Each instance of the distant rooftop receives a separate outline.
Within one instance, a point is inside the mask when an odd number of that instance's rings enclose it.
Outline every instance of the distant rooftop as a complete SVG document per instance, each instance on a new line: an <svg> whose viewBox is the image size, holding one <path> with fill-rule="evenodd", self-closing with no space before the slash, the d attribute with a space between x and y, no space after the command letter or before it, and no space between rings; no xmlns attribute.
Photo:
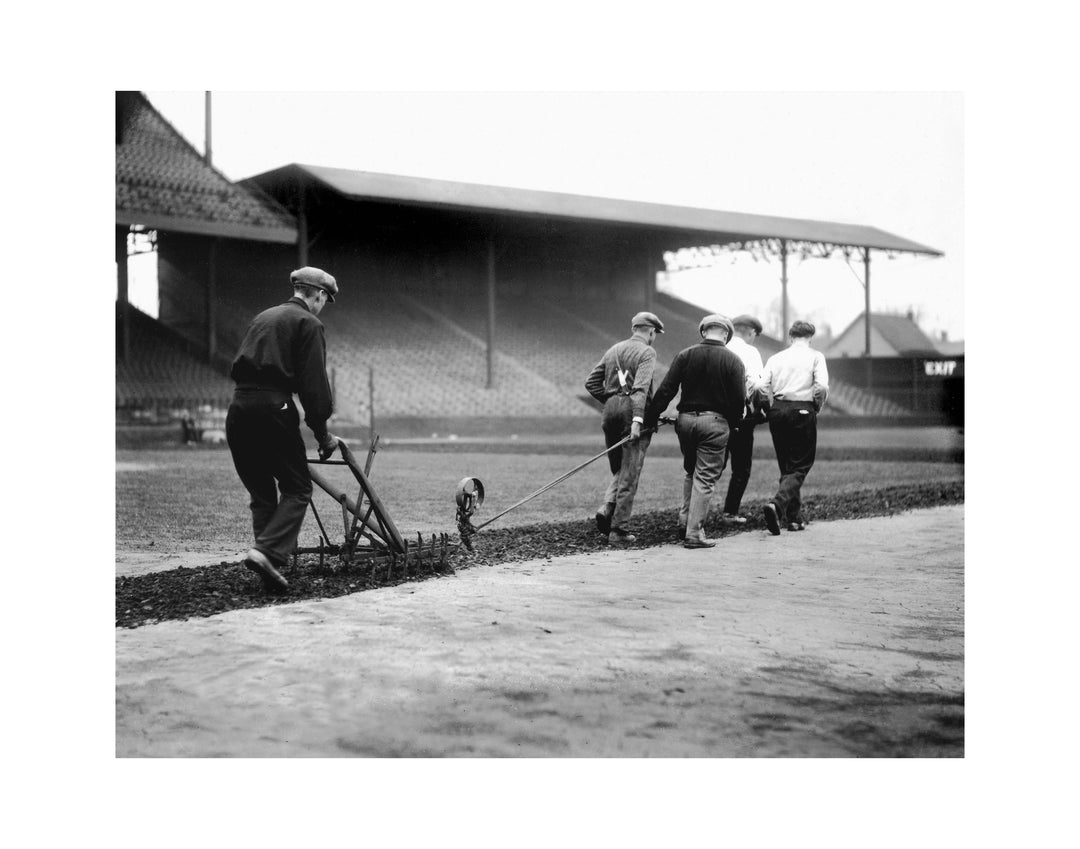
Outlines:
<svg viewBox="0 0 1080 849"><path fill-rule="evenodd" d="M939 347L917 324L911 315L880 313L871 312L870 317L870 328L891 351L875 351L877 355L915 356L939 353ZM863 322L865 314L860 314L839 334L833 340L826 353L832 355L857 349L861 354L865 330Z"/></svg>

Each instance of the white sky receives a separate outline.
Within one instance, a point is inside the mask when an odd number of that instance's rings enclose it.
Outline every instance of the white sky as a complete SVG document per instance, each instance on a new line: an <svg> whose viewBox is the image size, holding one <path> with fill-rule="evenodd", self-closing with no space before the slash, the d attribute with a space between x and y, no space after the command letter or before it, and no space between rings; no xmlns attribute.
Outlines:
<svg viewBox="0 0 1080 849"><path fill-rule="evenodd" d="M213 92L212 144L214 164L234 181L292 162L433 178L870 225L945 251L944 258L871 255L871 308L876 311L913 309L925 331L958 339L964 336L963 153L963 95L958 93L478 92ZM807 317L839 333L863 311L862 264L837 258L789 262L790 318ZM755 263L744 253L712 271L680 275L678 293L706 307L733 314L747 310L762 315L780 295L779 262ZM148 91L152 103L201 151L205 143L203 91Z"/></svg>

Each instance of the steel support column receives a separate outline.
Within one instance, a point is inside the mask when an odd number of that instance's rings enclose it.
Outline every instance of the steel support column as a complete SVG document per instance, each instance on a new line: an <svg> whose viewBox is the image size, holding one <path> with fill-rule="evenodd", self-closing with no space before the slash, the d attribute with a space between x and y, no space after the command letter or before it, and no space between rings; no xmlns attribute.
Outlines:
<svg viewBox="0 0 1080 849"><path fill-rule="evenodd" d="M788 273L787 270L788 244L788 240L781 240L780 247L781 271L782 299L781 310L782 308L782 316L781 339L785 338L789 327Z"/></svg>
<svg viewBox="0 0 1080 849"><path fill-rule="evenodd" d="M656 280L657 268L651 250L651 246L647 246L645 254L645 270L644 309L647 311L654 311L654 297L656 286Z"/></svg>
<svg viewBox="0 0 1080 849"><path fill-rule="evenodd" d="M873 384L871 350L871 323L870 300L870 248L866 246L863 250L864 270L864 314L865 348L864 354L866 365L866 389L871 392Z"/></svg>
<svg viewBox="0 0 1080 849"><path fill-rule="evenodd" d="M115 231L115 256L117 267L118 338L117 339L118 353L124 363L128 362L130 351L130 322L129 299L128 266L127 260L128 254L127 244L129 227L116 226Z"/></svg>
<svg viewBox="0 0 1080 849"><path fill-rule="evenodd" d="M210 365L214 363L217 352L216 322L217 282L218 271L217 269L220 238L214 238L210 244L208 252L208 266L205 307L207 360Z"/></svg>
<svg viewBox="0 0 1080 849"><path fill-rule="evenodd" d="M307 267L308 263L308 251L309 247L308 230L308 222L306 210L306 195L304 183L300 181L297 185L297 209L298 231L298 257L299 267Z"/></svg>
<svg viewBox="0 0 1080 849"><path fill-rule="evenodd" d="M494 363L495 341L496 305L496 267L495 240L493 235L488 237L487 264L487 389L494 388L495 384Z"/></svg>

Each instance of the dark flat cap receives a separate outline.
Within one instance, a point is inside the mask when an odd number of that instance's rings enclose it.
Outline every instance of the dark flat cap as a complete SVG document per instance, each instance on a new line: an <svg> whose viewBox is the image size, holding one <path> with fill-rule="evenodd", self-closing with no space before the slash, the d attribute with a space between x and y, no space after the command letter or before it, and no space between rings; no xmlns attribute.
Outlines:
<svg viewBox="0 0 1080 849"><path fill-rule="evenodd" d="M726 316L719 314L708 314L699 323L699 334L704 336L707 328L711 326L721 326L726 330L728 342L734 334L734 329L732 323Z"/></svg>
<svg viewBox="0 0 1080 849"><path fill-rule="evenodd" d="M664 326L660 319L652 312L643 311L636 314L633 318L631 324L632 328L640 326L650 326L656 329L657 333L664 333Z"/></svg>
<svg viewBox="0 0 1080 849"><path fill-rule="evenodd" d="M306 266L292 272L290 276L290 282L303 284L321 289L327 292L329 301L334 302L339 289L336 279L325 271L314 267Z"/></svg>
<svg viewBox="0 0 1080 849"><path fill-rule="evenodd" d="M732 320L732 324L736 327L742 326L752 328L759 336L763 331L763 327L760 321L754 317L748 314L742 314L737 316Z"/></svg>

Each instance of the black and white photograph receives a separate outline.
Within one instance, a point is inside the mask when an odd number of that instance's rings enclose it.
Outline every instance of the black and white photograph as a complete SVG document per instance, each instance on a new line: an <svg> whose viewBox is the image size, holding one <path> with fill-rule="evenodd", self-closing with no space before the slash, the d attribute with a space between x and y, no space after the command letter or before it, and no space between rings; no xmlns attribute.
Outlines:
<svg viewBox="0 0 1080 849"><path fill-rule="evenodd" d="M118 757L465 758L946 758L964 756L964 335L962 205L963 96L958 93L444 93L116 91L116 753ZM309 124L321 132L294 138L273 128Z"/></svg>
<svg viewBox="0 0 1080 849"><path fill-rule="evenodd" d="M13 840L34 845L283 846L376 843L393 846L876 846L1059 845L1067 829L1072 599L1067 493L1070 236L1076 172L1069 92L1070 28L1043 3L1007 13L916 2L907 6L552 3L534 7L466 3L151 6L15 10L9 69L9 419L9 520L5 580Z"/></svg>

